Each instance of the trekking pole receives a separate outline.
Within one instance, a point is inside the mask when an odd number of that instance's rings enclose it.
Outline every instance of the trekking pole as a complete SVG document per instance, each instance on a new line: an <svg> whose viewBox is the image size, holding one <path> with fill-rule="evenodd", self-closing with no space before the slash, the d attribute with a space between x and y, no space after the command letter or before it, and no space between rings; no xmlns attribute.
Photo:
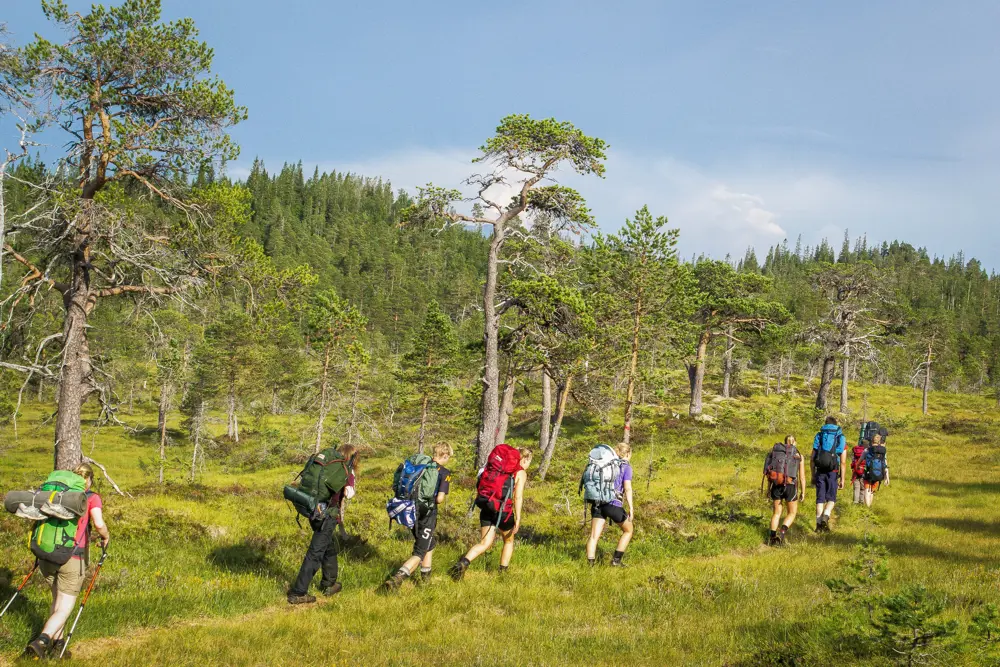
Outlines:
<svg viewBox="0 0 1000 667"><path fill-rule="evenodd" d="M36 560L31 570L24 579L18 588L17 588L12 597L0 613L0 619L4 616L22 590L26 585L38 567L38 561Z"/></svg>
<svg viewBox="0 0 1000 667"><path fill-rule="evenodd" d="M60 660L65 654L68 646L70 642L76 627L95 584L103 564L107 556L107 550L102 548L102 554L95 571L94 575L78 610L77 614L65 641L60 654Z"/></svg>

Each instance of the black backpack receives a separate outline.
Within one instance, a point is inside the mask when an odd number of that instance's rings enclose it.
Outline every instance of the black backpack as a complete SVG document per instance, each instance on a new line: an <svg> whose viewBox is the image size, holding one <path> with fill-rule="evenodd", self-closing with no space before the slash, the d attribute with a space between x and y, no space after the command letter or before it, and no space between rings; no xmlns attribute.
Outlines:
<svg viewBox="0 0 1000 667"><path fill-rule="evenodd" d="M874 443L874 435L880 435L884 444L888 436L888 430L876 422L873 421L863 422L861 429L859 439L859 444L866 439L870 443Z"/></svg>

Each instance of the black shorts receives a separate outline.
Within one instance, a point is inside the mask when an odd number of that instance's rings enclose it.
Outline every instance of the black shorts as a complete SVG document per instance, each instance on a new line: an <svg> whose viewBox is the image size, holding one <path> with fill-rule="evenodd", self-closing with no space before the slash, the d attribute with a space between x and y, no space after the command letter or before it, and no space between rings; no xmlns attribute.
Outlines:
<svg viewBox="0 0 1000 667"><path fill-rule="evenodd" d="M505 532L511 530L515 524L515 516L513 511L508 514L502 517L502 520L498 515L498 513L486 508L481 508L480 515L480 527L496 526L499 531Z"/></svg>
<svg viewBox="0 0 1000 667"><path fill-rule="evenodd" d="M423 558L428 552L433 550L436 544L436 539L434 535L437 519L437 506L429 509L422 508L418 508L418 518L412 530L415 539L413 551L413 555Z"/></svg>
<svg viewBox="0 0 1000 667"><path fill-rule="evenodd" d="M598 503L593 501L589 501L591 514L592 519L604 519L620 525L625 522L628 516L623 507L608 503Z"/></svg>
<svg viewBox="0 0 1000 667"><path fill-rule="evenodd" d="M782 500L790 502L796 501L798 493L798 489L796 484L783 484L785 485L771 484L769 492L770 498L775 501L780 501Z"/></svg>

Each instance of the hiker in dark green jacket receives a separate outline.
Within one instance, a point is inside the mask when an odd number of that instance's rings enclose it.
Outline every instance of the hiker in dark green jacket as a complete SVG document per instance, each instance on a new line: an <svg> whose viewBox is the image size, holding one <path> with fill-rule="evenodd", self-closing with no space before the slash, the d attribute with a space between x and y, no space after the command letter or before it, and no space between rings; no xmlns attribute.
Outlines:
<svg viewBox="0 0 1000 667"><path fill-rule="evenodd" d="M313 536L295 581L288 592L287 599L290 604L314 603L317 599L308 593L309 587L317 571L322 570L320 590L324 595L334 595L342 590L342 585L338 580L338 545L334 536L334 531L340 520L340 506L344 499L350 499L354 494L355 477L357 470L357 448L352 445L345 445L331 455L338 455L338 461L328 465L344 465L347 470L346 484L335 488L328 485L324 492L317 494L327 506L320 516L310 520ZM322 451L317 457L325 455Z"/></svg>

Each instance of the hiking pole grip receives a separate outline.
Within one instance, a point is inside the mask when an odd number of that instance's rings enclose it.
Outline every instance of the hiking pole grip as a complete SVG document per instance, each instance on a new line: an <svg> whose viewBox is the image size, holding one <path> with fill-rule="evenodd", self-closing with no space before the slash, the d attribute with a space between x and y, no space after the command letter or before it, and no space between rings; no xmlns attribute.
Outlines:
<svg viewBox="0 0 1000 667"><path fill-rule="evenodd" d="M8 602L0 613L0 619L6 613L22 590L26 585L38 567L37 558L32 568L15 591L13 596Z"/></svg>
<svg viewBox="0 0 1000 667"><path fill-rule="evenodd" d="M65 655L67 648L71 640L89 597L93 589L103 564L107 557L107 549L102 547L102 554L97 565L93 576L79 608L69 633L67 636L60 653L60 660Z"/></svg>

